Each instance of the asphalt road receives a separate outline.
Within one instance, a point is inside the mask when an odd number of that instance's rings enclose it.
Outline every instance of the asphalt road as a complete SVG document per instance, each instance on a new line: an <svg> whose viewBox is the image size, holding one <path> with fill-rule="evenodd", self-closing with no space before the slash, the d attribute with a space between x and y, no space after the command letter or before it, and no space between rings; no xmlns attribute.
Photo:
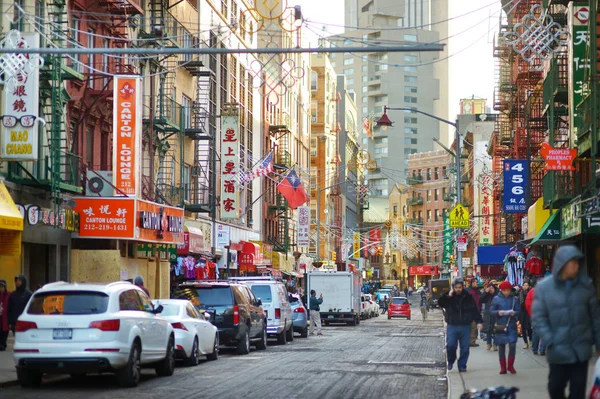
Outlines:
<svg viewBox="0 0 600 399"><path fill-rule="evenodd" d="M323 328L324 336L302 339L297 335L293 342L281 346L272 341L266 351L253 351L247 356L236 356L233 349L222 348L220 358L215 362L202 362L198 367L186 368L179 364L173 377L158 378L152 370L145 370L142 382L134 389L118 388L112 375L89 376L80 382L67 377L46 382L38 390L24 390L17 386L0 389L0 399L45 398L84 398L88 399L105 398L115 399L132 397L181 399L186 398L384 398L394 397L409 398L445 398L447 393L443 347L441 312L437 309L429 313L430 320L422 323L419 308L413 304L413 320L397 319L387 320L386 315L361 322L357 327L334 325Z"/></svg>

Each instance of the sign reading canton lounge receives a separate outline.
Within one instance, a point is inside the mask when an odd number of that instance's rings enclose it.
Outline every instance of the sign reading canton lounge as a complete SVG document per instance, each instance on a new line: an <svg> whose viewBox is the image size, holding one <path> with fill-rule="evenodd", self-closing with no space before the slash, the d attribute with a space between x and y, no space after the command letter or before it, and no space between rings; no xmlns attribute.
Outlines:
<svg viewBox="0 0 600 399"><path fill-rule="evenodd" d="M2 143L1 158L9 160L38 160L38 119L39 97L39 68L26 67L26 73L22 73L17 79L18 83L13 85L5 83L3 92L2 123ZM23 47L34 48L39 48L39 35L30 33L22 33L21 38Z"/></svg>
<svg viewBox="0 0 600 399"><path fill-rule="evenodd" d="M116 188L116 195L136 196L138 194L140 182L138 177L140 172L138 155L141 141L141 78L133 76L114 76L113 143L113 183Z"/></svg>
<svg viewBox="0 0 600 399"><path fill-rule="evenodd" d="M570 67L569 82L569 104L570 126L579 126L578 119L581 117L577 111L577 106L588 93L589 88L585 78L589 73L591 69L591 62L589 54L587 50L589 43L589 34L588 30L589 20L589 6L575 5L572 2L570 7L571 25L571 40L569 40L570 51L569 52ZM582 148L580 144L579 149L580 153L585 152L589 148ZM575 143L571 142L572 149ZM576 135L570 135L575 139Z"/></svg>
<svg viewBox="0 0 600 399"><path fill-rule="evenodd" d="M527 160L504 160L503 168L504 186L504 198L503 211L506 213L527 213L526 194L526 188L529 183L529 164Z"/></svg>
<svg viewBox="0 0 600 399"><path fill-rule="evenodd" d="M231 219L236 219L238 215L237 212L240 207L239 200L239 189L237 181L239 166L239 120L238 116L223 116L221 123L222 132L221 133L221 187L220 208L222 220Z"/></svg>

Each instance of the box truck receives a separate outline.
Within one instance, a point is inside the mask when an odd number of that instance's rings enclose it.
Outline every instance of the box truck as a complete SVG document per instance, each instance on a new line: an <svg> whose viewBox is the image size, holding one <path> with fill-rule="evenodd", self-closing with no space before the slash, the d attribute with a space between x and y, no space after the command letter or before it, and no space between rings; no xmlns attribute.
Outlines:
<svg viewBox="0 0 600 399"><path fill-rule="evenodd" d="M323 302L320 306L320 312L321 318L325 325L332 323L345 323L349 325L356 325L360 323L361 294L362 278L358 272L322 271L314 271L308 274L308 295L311 290L315 290L317 297L323 294Z"/></svg>

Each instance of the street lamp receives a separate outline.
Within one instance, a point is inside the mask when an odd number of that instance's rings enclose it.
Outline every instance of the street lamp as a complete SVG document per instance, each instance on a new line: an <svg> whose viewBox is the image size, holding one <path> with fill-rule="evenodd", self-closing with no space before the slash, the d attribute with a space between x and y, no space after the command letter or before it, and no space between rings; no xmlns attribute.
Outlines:
<svg viewBox="0 0 600 399"><path fill-rule="evenodd" d="M458 122L453 122L414 108L408 107L390 107L384 106L384 112L380 119L375 124L385 130L389 127L393 126L393 123L387 115L387 110L409 111L417 113L428 117L454 127L455 129L456 153L453 152L449 149L441 144L437 138L433 139L455 158L457 175L456 179L457 189L457 202L459 205L462 201L461 184L461 165L460 161L461 147L460 136ZM462 261L462 252L457 252L457 258L459 277L463 278ZM457 235L462 235L462 228L458 228Z"/></svg>

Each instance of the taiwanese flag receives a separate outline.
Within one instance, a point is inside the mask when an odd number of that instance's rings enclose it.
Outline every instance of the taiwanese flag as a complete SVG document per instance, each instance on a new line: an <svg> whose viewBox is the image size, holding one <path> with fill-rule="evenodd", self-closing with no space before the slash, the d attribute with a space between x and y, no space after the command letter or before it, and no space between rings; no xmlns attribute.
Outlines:
<svg viewBox="0 0 600 399"><path fill-rule="evenodd" d="M288 203L291 209L295 209L307 202L310 199L303 188L302 184L298 176L294 170L291 170L287 176L277 186L277 190L284 196Z"/></svg>

